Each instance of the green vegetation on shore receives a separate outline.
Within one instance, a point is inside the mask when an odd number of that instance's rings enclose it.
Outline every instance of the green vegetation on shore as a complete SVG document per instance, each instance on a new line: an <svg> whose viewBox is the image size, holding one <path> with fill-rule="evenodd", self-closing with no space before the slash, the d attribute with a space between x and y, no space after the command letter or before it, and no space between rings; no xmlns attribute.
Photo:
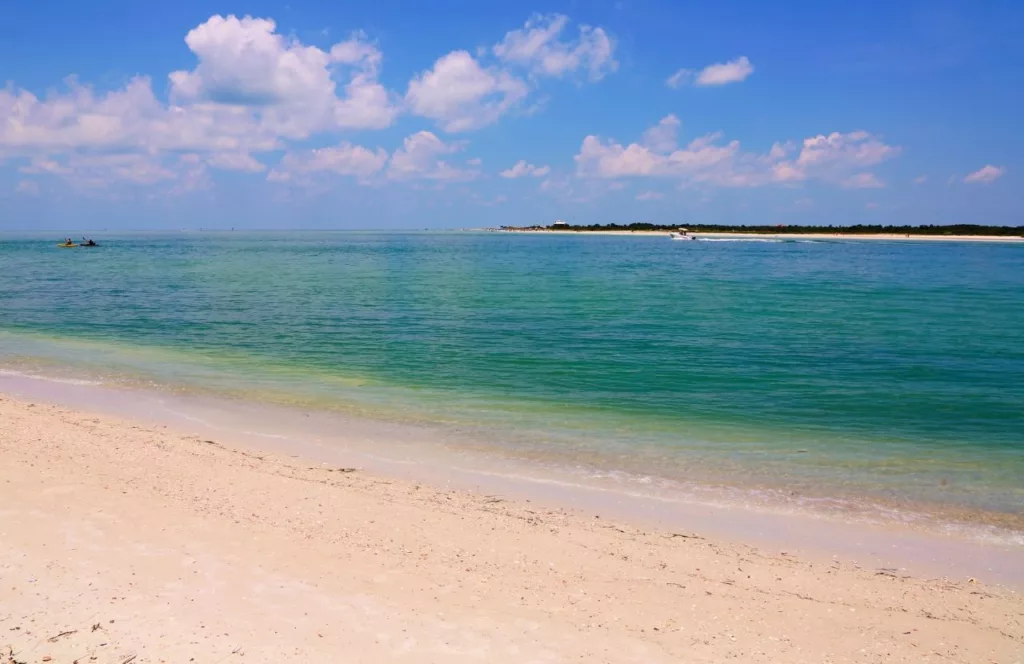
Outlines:
<svg viewBox="0 0 1024 664"><path fill-rule="evenodd" d="M819 226L797 225L728 225L686 224L685 226L690 232L705 233L752 233L775 234L894 234L928 236L954 235L1007 237L1016 236L1024 237L1024 226L990 226L970 224L944 225L897 226L889 225ZM519 227L503 226L502 230L551 230L584 232L601 231L676 231L681 224L658 224L638 222L624 225L614 224L530 226Z"/></svg>

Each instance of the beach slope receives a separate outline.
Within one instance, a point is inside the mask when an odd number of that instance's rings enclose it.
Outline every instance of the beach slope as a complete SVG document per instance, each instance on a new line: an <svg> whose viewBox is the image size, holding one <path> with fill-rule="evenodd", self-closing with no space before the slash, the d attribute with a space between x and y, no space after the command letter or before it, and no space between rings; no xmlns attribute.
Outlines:
<svg viewBox="0 0 1024 664"><path fill-rule="evenodd" d="M859 568L850 562L811 564L782 553L702 538L701 533L650 531L582 514L371 475L361 470L319 466L294 458L265 455L165 429L0 396L0 661L35 662L446 662L869 662L1024 662L1024 603L1016 592L970 582L907 578L897 571Z"/></svg>

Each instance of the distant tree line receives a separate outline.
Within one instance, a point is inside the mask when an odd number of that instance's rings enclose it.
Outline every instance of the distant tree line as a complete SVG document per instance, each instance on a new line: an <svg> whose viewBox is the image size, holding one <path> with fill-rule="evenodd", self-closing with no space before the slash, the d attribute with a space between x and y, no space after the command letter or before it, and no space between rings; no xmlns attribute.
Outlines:
<svg viewBox="0 0 1024 664"><path fill-rule="evenodd" d="M1024 226L991 226L971 224L902 226L886 225L820 226L798 225L755 225L657 224L642 222L627 224L608 224L543 226L539 225L522 227L502 226L506 230L559 230L584 232L591 231L674 231L683 226L692 232L708 233L822 234L894 234L935 236L950 235L1001 236L1024 236Z"/></svg>

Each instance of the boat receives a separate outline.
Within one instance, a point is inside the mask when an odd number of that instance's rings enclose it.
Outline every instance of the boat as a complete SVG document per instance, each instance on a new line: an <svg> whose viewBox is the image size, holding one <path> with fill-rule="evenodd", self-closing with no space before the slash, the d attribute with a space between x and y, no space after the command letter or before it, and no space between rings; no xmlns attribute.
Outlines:
<svg viewBox="0 0 1024 664"><path fill-rule="evenodd" d="M65 243L61 243L57 245L60 248L75 248L79 247L79 245L74 243L69 244Z"/></svg>
<svg viewBox="0 0 1024 664"><path fill-rule="evenodd" d="M681 226L676 232L670 232L670 238L673 240L687 240L692 241L698 239L694 236L690 235L688 229Z"/></svg>

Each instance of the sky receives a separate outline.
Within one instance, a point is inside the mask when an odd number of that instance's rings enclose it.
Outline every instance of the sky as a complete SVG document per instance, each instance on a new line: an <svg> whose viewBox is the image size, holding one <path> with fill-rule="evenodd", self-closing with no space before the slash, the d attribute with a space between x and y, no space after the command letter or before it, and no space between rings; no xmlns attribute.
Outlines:
<svg viewBox="0 0 1024 664"><path fill-rule="evenodd" d="M316 0L143 3L125 0L82 2L44 0L5 5L0 40L0 229L355 228L468 228L550 223L559 218L575 223L835 224L1024 224L1024 128L1024 2L923 0L842 2L798 1L566 0L523 4L463 0L344 2Z"/></svg>

